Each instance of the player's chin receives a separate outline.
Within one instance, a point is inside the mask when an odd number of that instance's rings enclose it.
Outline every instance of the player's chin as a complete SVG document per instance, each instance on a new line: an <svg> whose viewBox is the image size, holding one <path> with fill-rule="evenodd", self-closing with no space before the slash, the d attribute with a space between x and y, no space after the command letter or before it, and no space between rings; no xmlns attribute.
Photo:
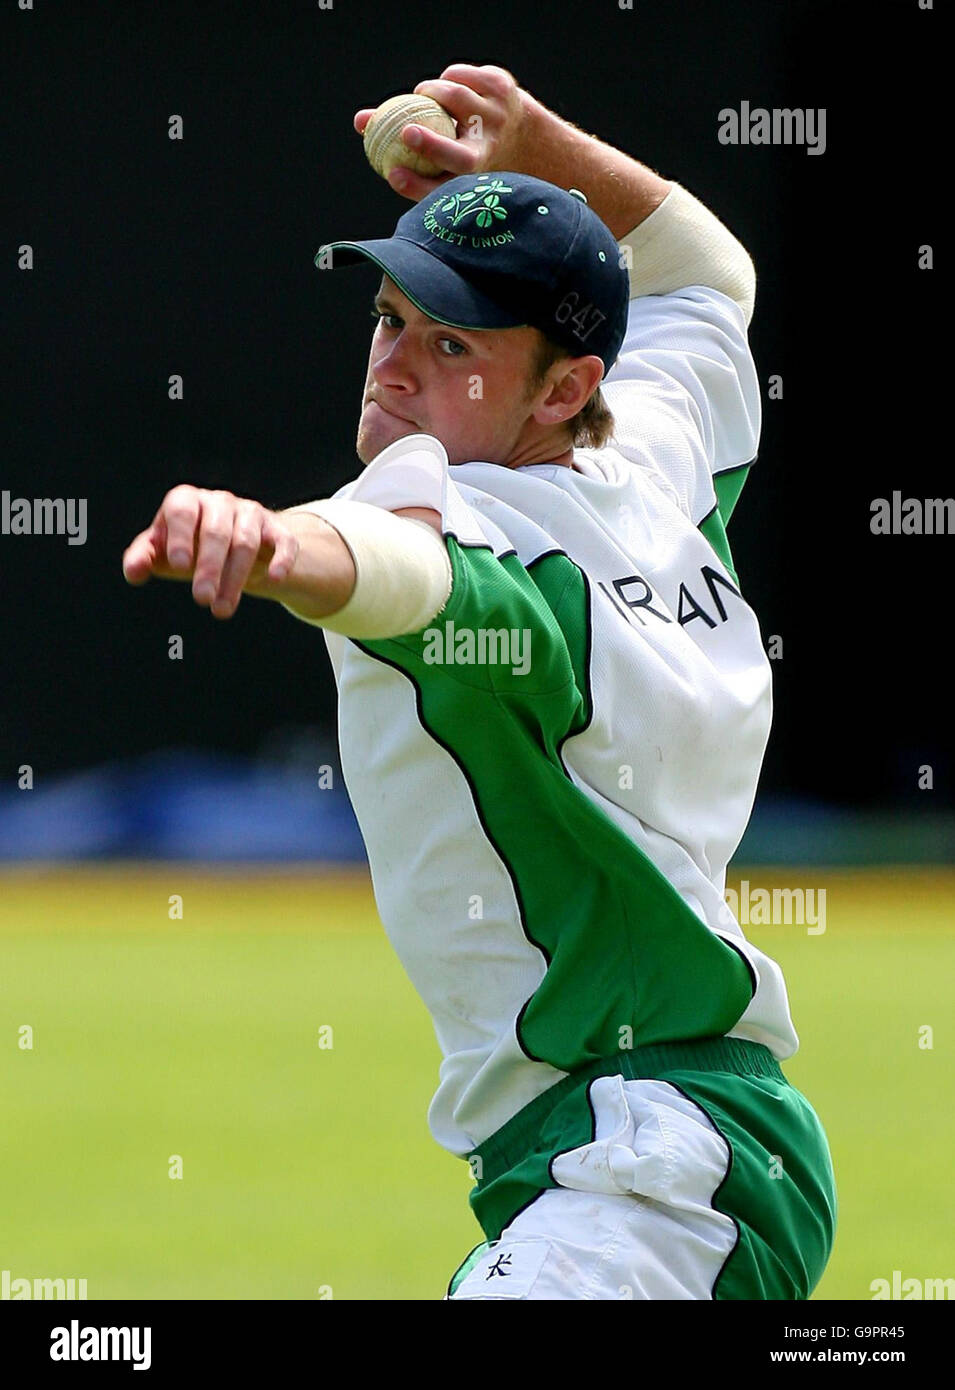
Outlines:
<svg viewBox="0 0 955 1390"><path fill-rule="evenodd" d="M419 426L372 406L363 413L359 426L356 445L357 454L363 463L368 463L389 444L410 434L419 432Z"/></svg>

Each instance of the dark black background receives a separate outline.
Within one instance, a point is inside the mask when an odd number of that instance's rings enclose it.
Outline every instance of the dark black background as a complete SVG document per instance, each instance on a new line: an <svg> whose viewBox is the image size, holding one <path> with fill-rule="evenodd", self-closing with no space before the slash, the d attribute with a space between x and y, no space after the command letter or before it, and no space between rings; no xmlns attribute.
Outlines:
<svg viewBox="0 0 955 1390"><path fill-rule="evenodd" d="M456 61L502 64L553 110L687 186L729 224L753 255L760 276L751 339L761 378L782 374L784 401L765 400L762 450L729 529L740 580L766 634L782 635L784 659L775 663L775 727L760 789L851 804L926 804L916 785L918 764L934 765L933 808L952 803L948 675L950 537L873 537L869 503L877 495L948 496L952 489L937 333L944 259L939 210L945 77L939 16L916 3L659 0L622 11L616 0L335 0L330 11L313 4L36 3L31 13L3 6L2 83L9 100L3 276L6 409L0 484L14 495L88 497L89 543L69 548L64 537L0 537L5 669L0 697L0 776L12 780L19 763L60 771L177 743L254 753L273 726L334 720L334 685L320 636L269 603L245 598L233 620L220 623L192 602L187 586L157 582L132 590L121 576L121 553L177 481L228 489L278 507L334 491L358 469L353 448L378 274L370 267L320 275L311 259L323 240L386 235L408 205L369 171L352 115ZM718 144L718 110L751 105L827 108L827 151ZM933 244L939 269L917 270L920 244ZM35 270L16 270L16 247L33 245ZM184 636L186 660L168 661L168 636ZM183 374L185 400L168 401L168 376ZM170 114L183 116L184 140L166 138Z"/></svg>

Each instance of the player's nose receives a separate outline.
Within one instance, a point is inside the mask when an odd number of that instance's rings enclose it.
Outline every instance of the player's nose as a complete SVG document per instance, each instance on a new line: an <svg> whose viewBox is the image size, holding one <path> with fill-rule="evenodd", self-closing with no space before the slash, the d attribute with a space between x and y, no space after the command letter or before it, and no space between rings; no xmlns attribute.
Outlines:
<svg viewBox="0 0 955 1390"><path fill-rule="evenodd" d="M412 391L417 390L419 368L414 349L399 338L384 347L380 355L372 363L371 378L380 387L393 390Z"/></svg>

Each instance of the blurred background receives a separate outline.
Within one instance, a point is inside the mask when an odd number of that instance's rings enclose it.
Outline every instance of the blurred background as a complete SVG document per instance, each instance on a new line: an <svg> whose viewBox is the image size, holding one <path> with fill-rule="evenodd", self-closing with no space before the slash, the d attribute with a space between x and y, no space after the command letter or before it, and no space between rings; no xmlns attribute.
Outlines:
<svg viewBox="0 0 955 1390"><path fill-rule="evenodd" d="M177 482L227 489L277 508L333 492L358 470L354 442L378 276L370 266L320 276L311 259L324 240L386 235L407 206L367 166L352 115L458 61L499 64L562 116L689 187L731 227L753 255L759 278L751 341L764 388L763 445L728 530L741 587L782 656L774 661L775 722L758 798L729 881L828 891L826 932L776 922L747 932L785 967L803 1046L786 1071L814 1102L829 1131L843 1203L837 1249L818 1296L867 1299L877 1277L955 1275L955 1253L940 1184L952 1145L950 1043L954 829L946 537L872 535L871 500L948 495L951 473L937 446L943 368L932 337L944 269L919 270L918 248L938 241L936 172L943 86L936 14L912 2L783 4L495 0L467 9L430 0L268 4L6 6L0 48L9 106L3 292L6 401L0 484L11 496L87 498L88 538L0 535L5 665L0 690L0 912L7 1183L0 1267L29 1276L87 1276L92 1297L436 1297L479 1233L467 1210L468 1170L431 1144L424 1119L439 1060L429 1022L383 937L336 752L334 684L321 636L274 605L246 598L231 621L217 622L178 584L125 585L121 552ZM719 144L718 112L749 105L827 110L827 149ZM17 268L21 246L33 247L33 269ZM183 1178L168 1178L169 1155L182 1157ZM170 375L182 376L182 400L169 399Z"/></svg>

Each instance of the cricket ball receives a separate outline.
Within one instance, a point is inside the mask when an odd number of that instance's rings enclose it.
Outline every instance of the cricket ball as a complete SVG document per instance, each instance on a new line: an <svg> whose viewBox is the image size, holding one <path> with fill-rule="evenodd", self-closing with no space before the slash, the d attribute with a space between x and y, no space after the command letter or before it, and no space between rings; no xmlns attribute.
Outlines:
<svg viewBox="0 0 955 1390"><path fill-rule="evenodd" d="M400 94L386 100L374 111L363 132L364 149L369 162L378 174L387 179L389 172L396 166L406 167L423 176L432 177L447 171L418 152L409 148L401 138L401 132L409 124L422 125L452 139L457 136L456 122L440 104L425 95Z"/></svg>

